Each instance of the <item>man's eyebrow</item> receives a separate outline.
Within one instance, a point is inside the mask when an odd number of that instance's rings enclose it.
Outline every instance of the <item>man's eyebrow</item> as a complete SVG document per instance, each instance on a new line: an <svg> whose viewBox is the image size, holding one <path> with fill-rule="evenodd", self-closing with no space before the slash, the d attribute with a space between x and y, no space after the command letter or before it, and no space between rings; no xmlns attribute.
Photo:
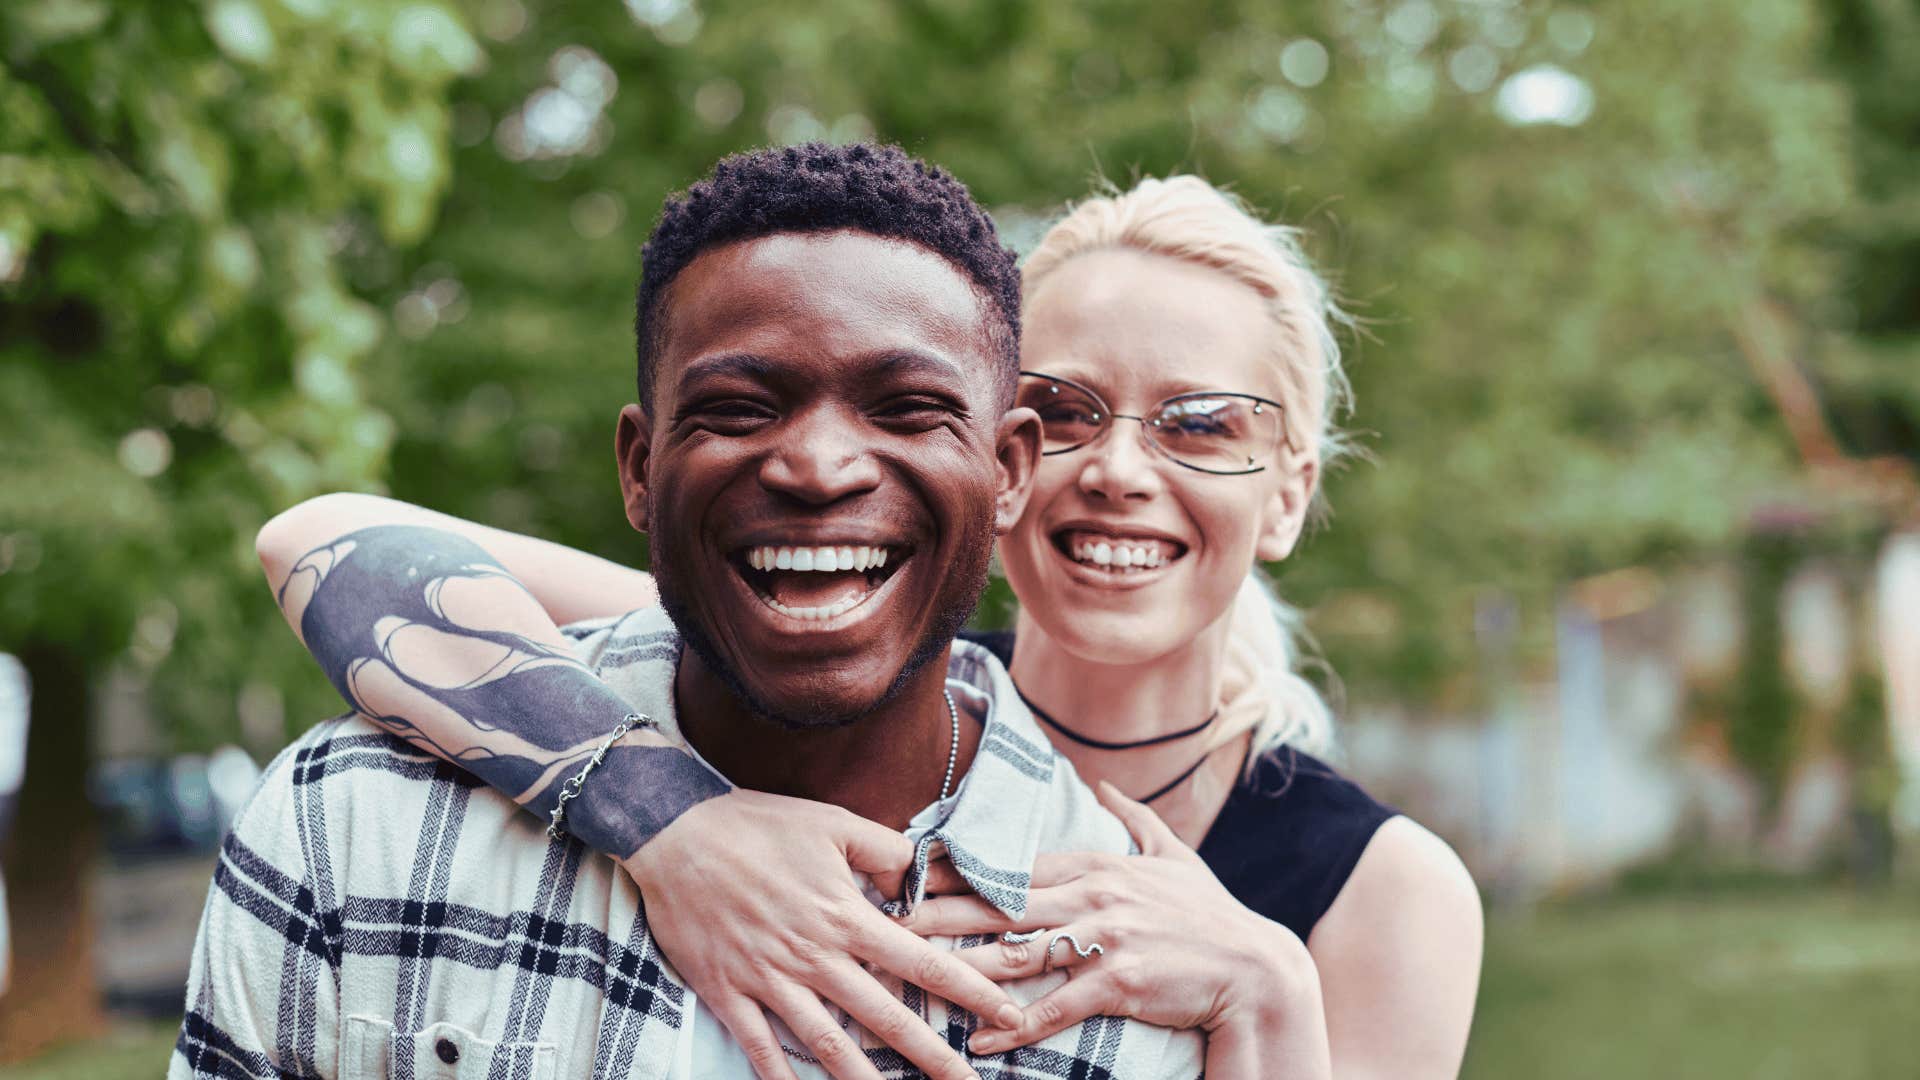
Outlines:
<svg viewBox="0 0 1920 1080"><path fill-rule="evenodd" d="M960 366L943 356L911 349L892 349L876 357L870 366L873 375L925 375L948 380L959 381L964 374Z"/></svg>
<svg viewBox="0 0 1920 1080"><path fill-rule="evenodd" d="M748 353L734 353L701 358L687 364L682 371L680 381L684 383L703 378L734 376L768 382L779 370L779 364L769 357Z"/></svg>

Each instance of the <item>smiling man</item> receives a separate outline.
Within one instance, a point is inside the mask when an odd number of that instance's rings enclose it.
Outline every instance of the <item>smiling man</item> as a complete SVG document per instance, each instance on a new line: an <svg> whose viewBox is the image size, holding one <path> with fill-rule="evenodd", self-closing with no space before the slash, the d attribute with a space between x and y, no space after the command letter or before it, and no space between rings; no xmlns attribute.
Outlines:
<svg viewBox="0 0 1920 1080"><path fill-rule="evenodd" d="M278 759L226 842L200 932L172 1076L748 1077L757 1063L734 1033L759 1027L799 1077L871 1075L916 1076L927 1045L951 1058L981 1024L973 1013L900 981L841 1025L811 1001L775 1017L715 1016L658 952L634 881L562 831L609 851L631 851L708 800L764 793L817 799L906 834L917 855L897 904L918 900L927 856L944 850L970 887L1010 916L1022 912L1034 858L1043 851L1129 851L1130 838L1046 745L996 660L952 638L978 598L994 537L1017 520L1039 448L1034 414L1009 408L1016 377L1019 296L1011 257L959 182L888 147L816 145L740 155L667 206L646 249L638 303L639 402L621 410L616 444L626 517L648 536L662 603L543 642L500 630L502 605L528 602L484 549L435 529L388 526L347 531L278 574L287 617L362 715L318 725ZM969 1059L984 1075L1026 1078L1192 1078L1200 1069L1200 1037L1102 1016L1005 1054ZM509 755L447 739L464 724L520 740ZM1014 1001L1030 1003L1067 980L1058 969L1006 985ZM432 748L467 773L426 754L400 717L444 716ZM946 992L984 1010L1006 1000L956 981ZM551 819L547 829L476 776Z"/></svg>

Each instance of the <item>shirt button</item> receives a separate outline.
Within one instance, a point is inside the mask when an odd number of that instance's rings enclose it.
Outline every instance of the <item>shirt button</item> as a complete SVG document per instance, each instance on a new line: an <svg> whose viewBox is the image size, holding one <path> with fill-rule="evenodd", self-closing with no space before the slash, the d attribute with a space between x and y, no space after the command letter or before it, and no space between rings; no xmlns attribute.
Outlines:
<svg viewBox="0 0 1920 1080"><path fill-rule="evenodd" d="M436 1042L435 1049L436 1054L442 1062L450 1065L456 1063L459 1059L459 1049L450 1039L442 1038Z"/></svg>

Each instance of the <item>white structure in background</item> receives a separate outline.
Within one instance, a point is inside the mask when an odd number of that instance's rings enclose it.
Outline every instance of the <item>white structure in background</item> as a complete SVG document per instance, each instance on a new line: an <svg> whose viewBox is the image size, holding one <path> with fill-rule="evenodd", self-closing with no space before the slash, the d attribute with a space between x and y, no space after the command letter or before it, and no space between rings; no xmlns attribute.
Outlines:
<svg viewBox="0 0 1920 1080"><path fill-rule="evenodd" d="M0 842L5 840L24 778L30 701L30 683L24 667L12 654L0 653ZM0 995L4 995L9 985L10 961L10 935L4 879L0 877Z"/></svg>
<svg viewBox="0 0 1920 1080"><path fill-rule="evenodd" d="M1762 842L1773 863L1788 869L1809 869L1846 829L1851 793L1849 769L1833 744L1834 726L1852 685L1856 629L1845 581L1838 567L1816 559L1799 568L1786 583L1780 601L1785 671L1807 709L1807 720L1820 727L1803 735L1813 755L1799 762L1788 782L1775 826Z"/></svg>
<svg viewBox="0 0 1920 1080"><path fill-rule="evenodd" d="M1878 576L1877 614L1893 751L1901 766L1903 781L1895 812L1897 822L1905 831L1920 832L1920 533L1910 532L1895 534L1883 548Z"/></svg>
<svg viewBox="0 0 1920 1080"><path fill-rule="evenodd" d="M1509 616L1492 604L1475 623L1492 700L1451 715L1423 715L1403 706L1358 711L1340 729L1347 767L1377 796L1406 810L1456 845L1479 881L1499 900L1524 902L1549 892L1600 884L1634 864L1658 857L1684 838L1735 855L1756 850L1781 869L1808 869L1829 852L1848 825L1849 781L1845 764L1830 753L1799 762L1775 817L1764 821L1759 788L1732 760L1720 732L1686 726L1687 686L1724 684L1740 662L1741 619L1737 576L1720 566L1661 580L1648 570L1625 570L1572 585L1556 611L1556 662L1549 676L1505 674ZM1893 740L1906 776L1900 821L1920 831L1920 533L1890 541L1880 565L1877 629L1856 616L1841 569L1816 561L1794 574L1780 597L1785 667L1817 723L1832 721L1845 702L1858 635L1871 634L1881 643Z"/></svg>
<svg viewBox="0 0 1920 1080"><path fill-rule="evenodd" d="M224 835L259 784L263 771L246 751L235 745L227 744L216 749L206 759L205 778L219 832Z"/></svg>

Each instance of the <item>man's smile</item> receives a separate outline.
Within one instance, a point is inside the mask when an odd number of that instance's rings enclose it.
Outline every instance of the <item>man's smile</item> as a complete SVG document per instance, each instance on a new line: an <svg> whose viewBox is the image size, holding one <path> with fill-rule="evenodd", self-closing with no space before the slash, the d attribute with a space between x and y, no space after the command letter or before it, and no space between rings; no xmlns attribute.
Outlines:
<svg viewBox="0 0 1920 1080"><path fill-rule="evenodd" d="M783 617L781 621L802 623L805 630L820 631L843 628L866 616L872 600L914 554L911 546L867 536L843 538L831 543L792 538L785 543L766 539L730 551L726 559L765 608Z"/></svg>

